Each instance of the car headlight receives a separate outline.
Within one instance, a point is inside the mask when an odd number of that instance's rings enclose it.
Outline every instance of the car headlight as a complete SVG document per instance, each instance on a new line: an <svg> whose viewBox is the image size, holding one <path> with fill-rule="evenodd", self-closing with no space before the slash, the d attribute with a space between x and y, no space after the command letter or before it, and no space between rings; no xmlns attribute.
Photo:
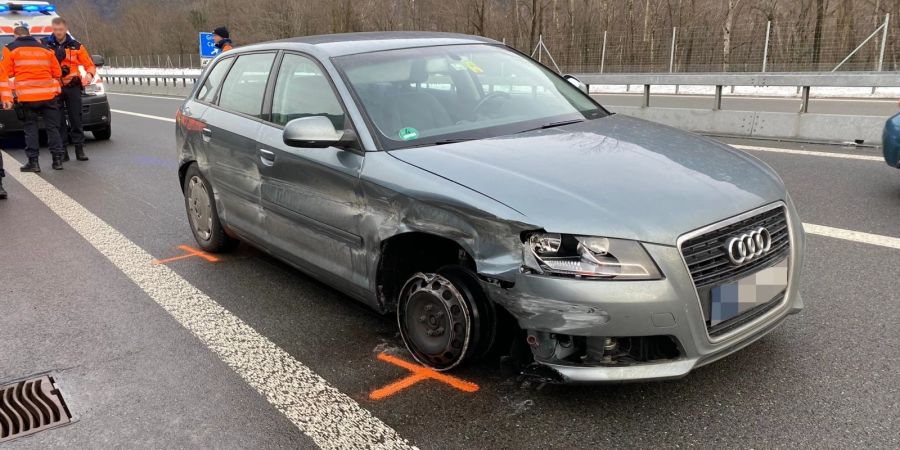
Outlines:
<svg viewBox="0 0 900 450"><path fill-rule="evenodd" d="M577 236L551 233L533 233L525 237L525 269L541 274L603 280L651 280L663 278L658 267L641 244L637 241L600 237Z"/></svg>
<svg viewBox="0 0 900 450"><path fill-rule="evenodd" d="M98 96L105 95L105 88L102 82L97 81L97 82L91 84L85 85L84 90L85 94L90 95Z"/></svg>

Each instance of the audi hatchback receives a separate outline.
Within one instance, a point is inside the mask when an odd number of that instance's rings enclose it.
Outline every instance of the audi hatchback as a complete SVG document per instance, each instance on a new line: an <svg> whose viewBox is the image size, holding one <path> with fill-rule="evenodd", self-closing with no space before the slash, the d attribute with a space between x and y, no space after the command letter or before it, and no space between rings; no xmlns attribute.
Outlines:
<svg viewBox="0 0 900 450"><path fill-rule="evenodd" d="M601 382L674 378L723 357L761 338L803 307L798 289L804 242L801 223L780 178L762 162L727 145L660 125L610 113L572 84L524 55L489 39L444 33L368 33L309 37L248 46L224 54L212 63L176 116L179 175L191 228L199 246L210 252L228 251L240 240L265 251L383 313L394 314L405 345L416 361L442 371L489 356L525 354L517 360L523 373L553 382Z"/></svg>

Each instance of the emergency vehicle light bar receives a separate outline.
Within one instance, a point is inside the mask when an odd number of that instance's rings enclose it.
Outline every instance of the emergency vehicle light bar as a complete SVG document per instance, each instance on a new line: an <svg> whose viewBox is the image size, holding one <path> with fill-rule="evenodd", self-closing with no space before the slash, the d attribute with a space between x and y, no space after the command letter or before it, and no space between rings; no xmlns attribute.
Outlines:
<svg viewBox="0 0 900 450"><path fill-rule="evenodd" d="M49 13L56 12L56 6L52 4L46 4L42 5L38 4L30 4L9 3L5 4L0 4L0 13L4 12L15 11L34 12Z"/></svg>

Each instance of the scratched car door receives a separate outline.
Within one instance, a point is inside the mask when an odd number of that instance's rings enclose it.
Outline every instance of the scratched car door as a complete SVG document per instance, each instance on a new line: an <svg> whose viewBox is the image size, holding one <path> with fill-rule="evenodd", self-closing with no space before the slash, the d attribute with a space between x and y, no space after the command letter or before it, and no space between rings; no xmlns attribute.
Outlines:
<svg viewBox="0 0 900 450"><path fill-rule="evenodd" d="M261 241L265 239L262 210L259 203L260 176L256 163L255 141L261 121L263 103L268 79L276 54L269 52L244 54L237 57L224 80L216 104L207 110L204 117L207 127L203 130L204 138L208 143L207 151L213 182L220 193L224 211L224 218L229 227L235 229L246 239Z"/></svg>
<svg viewBox="0 0 900 450"><path fill-rule="evenodd" d="M287 146L283 141L283 126L293 119L312 116L327 116L339 131L346 127L345 113L324 71L311 59L298 54L285 53L273 89L269 121L260 127L258 163L262 177L261 197L266 213L265 221L271 247L292 261L307 268L312 272L351 283L350 290L366 288L361 239L358 227L361 213L358 181L363 159L361 154L336 148L299 148Z"/></svg>

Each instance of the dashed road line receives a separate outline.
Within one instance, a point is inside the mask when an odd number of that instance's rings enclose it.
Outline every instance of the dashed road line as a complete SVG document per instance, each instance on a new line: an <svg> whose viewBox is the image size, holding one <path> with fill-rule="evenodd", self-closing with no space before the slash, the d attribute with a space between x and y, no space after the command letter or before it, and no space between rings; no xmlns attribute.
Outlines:
<svg viewBox="0 0 900 450"><path fill-rule="evenodd" d="M414 448L394 430L275 344L213 300L167 266L151 264L154 257L70 197L36 174L8 171L10 175L69 225L184 327L191 331L197 338L321 448L374 448L399 449ZM0 153L9 168L18 162L5 152Z"/></svg>
<svg viewBox="0 0 900 450"><path fill-rule="evenodd" d="M170 118L140 113L115 109L111 109L112 112L122 114L134 116L138 117L175 123L177 121L173 118Z"/></svg>
<svg viewBox="0 0 900 450"><path fill-rule="evenodd" d="M882 162L885 160L881 157L875 156L840 153L813 151L766 147L741 145L731 145L732 147L743 150L790 154L798 155L813 156L847 159L857 160L876 161Z"/></svg>
<svg viewBox="0 0 900 450"><path fill-rule="evenodd" d="M804 229L807 233L850 241L891 248L900 250L900 238L874 234L844 229L805 223L803 225Z"/></svg>

